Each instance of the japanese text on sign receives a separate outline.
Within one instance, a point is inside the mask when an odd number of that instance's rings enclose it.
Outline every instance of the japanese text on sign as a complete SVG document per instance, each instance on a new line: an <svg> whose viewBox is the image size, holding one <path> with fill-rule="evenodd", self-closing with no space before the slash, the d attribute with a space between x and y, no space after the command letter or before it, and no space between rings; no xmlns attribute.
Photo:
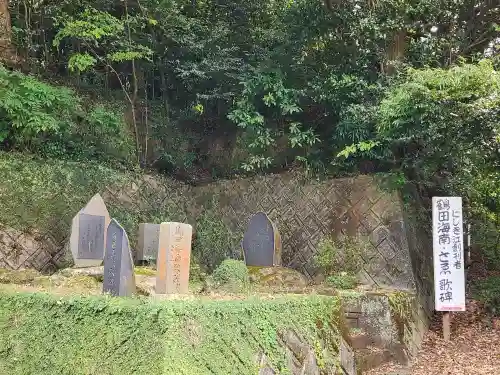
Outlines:
<svg viewBox="0 0 500 375"><path fill-rule="evenodd" d="M465 286L463 252L463 232L462 201L461 197L433 197L432 201L433 211L433 243L434 265L435 299L436 311L465 311Z"/></svg>
<svg viewBox="0 0 500 375"><path fill-rule="evenodd" d="M172 282L175 289L178 293L181 289L182 285L181 281L182 265L182 254L183 248L182 244L184 236L184 233L181 225L177 225L173 237L173 245L170 253L171 255L170 261L173 267L172 274Z"/></svg>

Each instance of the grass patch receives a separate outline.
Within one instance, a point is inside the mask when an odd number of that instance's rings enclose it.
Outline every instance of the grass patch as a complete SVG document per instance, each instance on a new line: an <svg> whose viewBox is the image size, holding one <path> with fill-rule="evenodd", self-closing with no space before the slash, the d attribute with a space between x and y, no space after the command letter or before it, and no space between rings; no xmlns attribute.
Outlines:
<svg viewBox="0 0 500 375"><path fill-rule="evenodd" d="M156 270L146 267L135 267L134 269L134 273L137 275L149 276L156 277Z"/></svg>
<svg viewBox="0 0 500 375"><path fill-rule="evenodd" d="M352 289L356 288L357 284L358 284L356 276L351 275L344 272L341 273L337 275L332 275L327 277L326 282L329 285L338 289L346 290L347 289Z"/></svg>

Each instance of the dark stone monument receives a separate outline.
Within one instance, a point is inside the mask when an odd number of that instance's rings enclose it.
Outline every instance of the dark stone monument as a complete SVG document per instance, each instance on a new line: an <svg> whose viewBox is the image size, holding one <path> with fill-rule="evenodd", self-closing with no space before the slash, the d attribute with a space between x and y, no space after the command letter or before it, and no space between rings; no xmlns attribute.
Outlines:
<svg viewBox="0 0 500 375"><path fill-rule="evenodd" d="M81 213L79 215L79 229L77 259L81 260L98 259L103 259L104 254L105 216L100 216Z"/></svg>
<svg viewBox="0 0 500 375"><path fill-rule="evenodd" d="M69 245L73 259L74 264L77 268L98 266L102 265L105 247L106 231L110 221L109 215L102 197L97 193L78 214L73 218Z"/></svg>
<svg viewBox="0 0 500 375"><path fill-rule="evenodd" d="M245 261L248 266L258 266L265 267L281 265L281 239L278 231L276 227L264 212L257 212L251 219L246 232L244 236L242 244Z"/></svg>
<svg viewBox="0 0 500 375"><path fill-rule="evenodd" d="M154 261L158 258L158 253L160 230L160 224L142 223L139 226L139 232L138 249L136 255L136 261Z"/></svg>
<svg viewBox="0 0 500 375"><path fill-rule="evenodd" d="M130 250L128 237L122 226L114 219L112 219L107 229L106 249L104 261L103 293L109 293L114 296L131 296L135 291L135 279L133 262Z"/></svg>

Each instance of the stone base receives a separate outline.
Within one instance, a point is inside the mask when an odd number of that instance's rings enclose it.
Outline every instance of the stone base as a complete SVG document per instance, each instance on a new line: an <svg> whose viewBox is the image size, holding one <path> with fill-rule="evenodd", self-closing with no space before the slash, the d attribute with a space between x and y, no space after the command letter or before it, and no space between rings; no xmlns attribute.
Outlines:
<svg viewBox="0 0 500 375"><path fill-rule="evenodd" d="M305 288L308 284L308 279L298 271L293 269L282 267L262 267L248 266L251 284L252 283L262 287L268 287L272 289L296 289Z"/></svg>

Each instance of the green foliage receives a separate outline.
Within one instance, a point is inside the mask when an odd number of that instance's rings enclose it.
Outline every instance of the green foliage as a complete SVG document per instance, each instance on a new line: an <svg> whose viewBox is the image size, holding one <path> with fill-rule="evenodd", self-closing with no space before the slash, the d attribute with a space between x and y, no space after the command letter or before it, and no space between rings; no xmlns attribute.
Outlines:
<svg viewBox="0 0 500 375"><path fill-rule="evenodd" d="M476 282L474 286L474 290L475 298L482 302L489 311L495 315L500 316L500 276L491 276L486 279Z"/></svg>
<svg viewBox="0 0 500 375"><path fill-rule="evenodd" d="M413 305L414 301L414 297L406 293L397 291L388 295L388 298L392 314L396 317L398 321L408 324L412 319L412 314L414 311L414 307Z"/></svg>
<svg viewBox="0 0 500 375"><path fill-rule="evenodd" d="M2 183L2 208L0 212L0 222L11 227L22 230L35 229L50 234L58 240L65 239L69 232L69 226L72 218L88 201L95 194L102 191L103 186L111 187L116 184L120 185L128 181L127 176L105 167L96 163L81 164L61 161L48 161L11 153L0 153L0 172L3 176Z"/></svg>
<svg viewBox="0 0 500 375"><path fill-rule="evenodd" d="M0 106L1 112L0 135L0 141L11 140L22 145L28 144L42 134L52 135L59 134L69 128L75 114L81 105L80 101L70 89L60 88L46 84L32 77L15 72L11 72L0 66Z"/></svg>
<svg viewBox="0 0 500 375"><path fill-rule="evenodd" d="M397 166L415 181L435 190L464 197L468 215L484 223L485 227L495 226L497 234L500 227L498 220L500 212L500 175L498 171L500 160L498 152L500 128L500 74L495 70L491 61L485 60L473 65L464 64L446 70L442 69L410 70L404 82L390 90L380 106L379 113L379 140L393 150L393 156L399 165Z"/></svg>
<svg viewBox="0 0 500 375"><path fill-rule="evenodd" d="M253 152L248 161L242 166L245 171L252 171L256 169L264 169L270 166L273 160L269 154L276 145L276 138L285 134L291 148L307 149L320 141L312 128L305 129L299 121L293 119L294 115L302 112L299 103L299 98L304 94L300 91L286 87L284 78L280 72L256 72L242 83L243 89L241 98L237 100L235 108L229 113L228 118L234 122L245 131L249 141L248 148ZM265 117L261 114L264 110L269 118L266 124Z"/></svg>
<svg viewBox="0 0 500 375"><path fill-rule="evenodd" d="M392 317L394 321L398 331L399 340L404 341L405 336L411 327L415 320L415 314L416 310L415 303L415 296L402 292L398 291L389 294L388 299Z"/></svg>
<svg viewBox="0 0 500 375"><path fill-rule="evenodd" d="M372 246L367 239L358 236L354 237L350 236L344 236L334 240L330 238L323 238L318 245L315 257L315 261L322 270L326 276L338 274L345 272L350 275L354 275L358 273L362 264L362 260L361 255L366 253L368 247Z"/></svg>
<svg viewBox="0 0 500 375"><path fill-rule="evenodd" d="M353 154L357 153L358 152L364 152L369 151L380 144L378 141L370 141L366 142L362 142L348 146L343 150L337 154L337 157L343 156L343 157L347 158Z"/></svg>
<svg viewBox="0 0 500 375"><path fill-rule="evenodd" d="M471 228L471 241L478 250L479 248L480 255L485 261L487 267L492 270L500 270L500 224L497 219L496 221L480 220L474 222Z"/></svg>
<svg viewBox="0 0 500 375"><path fill-rule="evenodd" d="M17 150L35 152L45 156L63 158L70 158L74 160L96 160L129 163L131 152L130 140L121 117L103 106L85 106L82 99L69 89L50 85L29 76L0 67L0 141L6 147Z"/></svg>
<svg viewBox="0 0 500 375"><path fill-rule="evenodd" d="M230 301L182 301L156 302L140 299L121 299L105 297L80 297L62 298L45 294L33 294L0 292L0 373L15 375L46 375L65 374L84 375L98 372L103 375L114 375L136 373L152 375L183 374L228 374L255 375L256 369L255 357L264 351L270 363L278 371L282 374L286 366L285 351L278 343L278 334L287 330L293 330L311 346L327 338L334 344L340 338L339 300L335 297L310 296ZM328 345L322 355L337 356ZM190 355L185 355L188 347Z"/></svg>
<svg viewBox="0 0 500 375"><path fill-rule="evenodd" d="M87 112L78 127L74 128L71 141L74 144L78 145L82 148L76 152L69 153L73 160L96 160L103 161L116 166L121 164L127 166L134 165L132 160L134 151L131 136L127 129L122 117L117 114L117 110L114 110L102 105L96 105Z"/></svg>
<svg viewBox="0 0 500 375"><path fill-rule="evenodd" d="M340 274L327 276L326 283L338 289L346 290L349 289L354 289L358 284L358 282L356 276L351 275L346 272L341 272Z"/></svg>
<svg viewBox="0 0 500 375"><path fill-rule="evenodd" d="M488 121L487 128L492 126L491 121L497 120L494 116L499 99L494 94L498 92L500 79L491 62L486 59L475 65L460 65L447 70L437 69L409 70L404 82L400 85L394 87L380 105L379 126L380 134L391 139L397 137L402 138L419 139L425 131L432 137L428 142L432 142L435 138L443 135L443 130L450 130L450 122L457 122L458 127L451 135L463 140L474 134L472 129L465 129L464 125L474 126L474 121L481 119ZM466 130L465 134L458 134L459 130Z"/></svg>
<svg viewBox="0 0 500 375"><path fill-rule="evenodd" d="M125 29L123 23L117 18L108 13L92 8L86 8L80 15L78 19L68 16L59 20L62 24L62 27L54 38L53 43L54 47L58 47L64 38L72 37L76 37L86 41L93 42L98 41L106 37L116 37L122 33Z"/></svg>
<svg viewBox="0 0 500 375"><path fill-rule="evenodd" d="M282 169L297 165L334 173L385 171L393 168L393 144L381 143L380 147L365 149L366 143L373 140L378 133L376 114L386 89L397 83L403 69L429 67L446 69L462 59L472 64L486 52L497 62L498 8L495 2L484 0L474 3L464 0L440 2L438 7L433 1L386 0L364 2L352 1L329 9L323 2L302 0L252 1L237 0L229 2L177 0L131 2L127 1L48 0L42 8L38 2L9 1L15 42L32 71L58 81L68 82L101 98L119 98L135 104L138 141L144 164L164 170L162 161L170 157L175 168L194 174L198 172L235 174L237 168L231 163L233 153L245 156L245 161L234 160L235 164L250 172L268 169ZM171 127L180 128L183 147L179 150L169 137ZM228 150L223 157L211 159L212 146L219 142ZM352 154L339 160L334 157L350 146L361 146L363 151ZM78 75L66 74L64 67Z"/></svg>
<svg viewBox="0 0 500 375"><path fill-rule="evenodd" d="M197 260L208 272L212 272L223 260L233 255L234 251L238 246L236 235L231 230L222 220L220 216L216 213L216 207L217 203L212 203L211 205L207 205L201 214L197 217L196 224L196 231L193 243L193 255Z"/></svg>
<svg viewBox="0 0 500 375"><path fill-rule="evenodd" d="M464 197L466 216L482 223L477 229L498 238L500 223L500 173L500 159L498 151L500 144L500 73L495 69L494 60L482 60L475 64L461 64L448 68L409 69L398 77L388 89L380 104L375 106L376 131L371 138L367 137L364 142L373 144L370 153L376 151L392 171L392 175L399 176L399 187L409 183L417 184L431 195L444 194ZM338 155L349 156L359 151L355 145L346 148ZM496 256L491 246L495 246L494 242L482 245L492 258Z"/></svg>
<svg viewBox="0 0 500 375"><path fill-rule="evenodd" d="M86 71L94 66L97 62L112 63L118 63L140 59L147 58L152 54L152 50L146 46L133 42L131 38L128 38L127 33L134 23L140 23L145 21L137 17L131 18L127 11L123 19L117 18L110 13L101 11L91 7L88 7L76 17L65 15L61 16L58 20L62 26L53 40L53 45L59 48L65 39L75 40L79 41L86 47L87 51L83 53L79 52L70 55L68 62L68 66L70 70ZM105 47L107 54L99 50Z"/></svg>
<svg viewBox="0 0 500 375"><path fill-rule="evenodd" d="M212 279L217 287L233 291L241 291L248 287L250 282L248 269L244 261L230 259L226 259L216 268L212 275Z"/></svg>
<svg viewBox="0 0 500 375"><path fill-rule="evenodd" d="M87 53L76 53L72 55L68 61L68 67L70 71L75 72L80 72L85 71L94 66L97 61L94 57Z"/></svg>

